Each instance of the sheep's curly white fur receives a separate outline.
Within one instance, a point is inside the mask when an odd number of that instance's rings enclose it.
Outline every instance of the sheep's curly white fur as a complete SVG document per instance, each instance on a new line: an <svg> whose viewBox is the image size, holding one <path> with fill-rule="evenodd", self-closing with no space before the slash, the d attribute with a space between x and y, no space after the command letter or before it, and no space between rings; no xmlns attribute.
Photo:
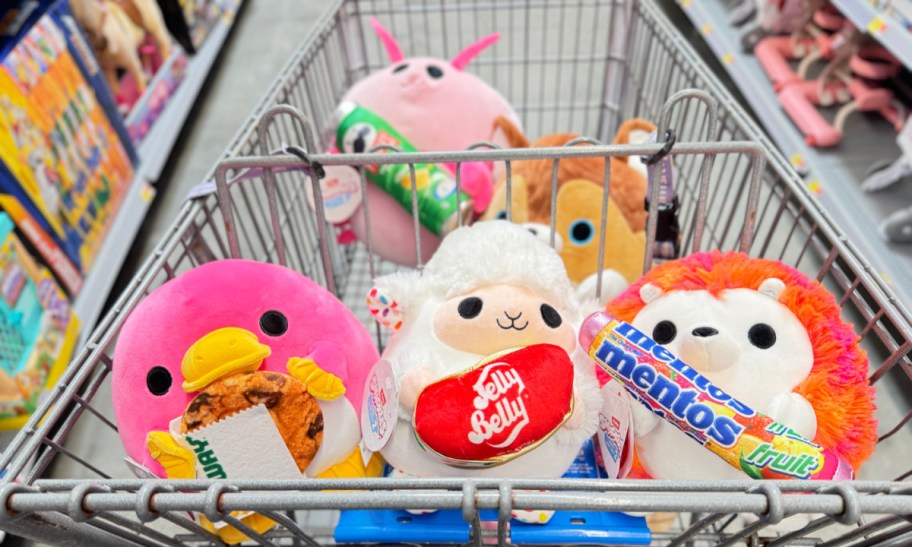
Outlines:
<svg viewBox="0 0 912 547"><path fill-rule="evenodd" d="M454 349L438 340L433 331L432 316L438 305L449 299L486 286L507 284L525 287L547 298L557 305L562 316L577 331L582 319L576 294L558 254L546 244L519 226L505 221L490 221L459 229L448 235L422 272L398 273L376 279L377 289L397 302L404 315L402 327L395 333L382 357L392 364L396 377L401 380L408 372L418 367L424 367L437 379L470 368L484 357ZM553 478L561 476L571 464L583 442L593 436L597 429L602 400L593 364L578 346L571 356L575 366L574 393L584 409L582 426L576 429L562 427L547 441L534 450L507 463L489 469L449 467L421 449L412 430L410 412L402 407L392 440L381 453L393 467L414 476L479 476Z"/></svg>

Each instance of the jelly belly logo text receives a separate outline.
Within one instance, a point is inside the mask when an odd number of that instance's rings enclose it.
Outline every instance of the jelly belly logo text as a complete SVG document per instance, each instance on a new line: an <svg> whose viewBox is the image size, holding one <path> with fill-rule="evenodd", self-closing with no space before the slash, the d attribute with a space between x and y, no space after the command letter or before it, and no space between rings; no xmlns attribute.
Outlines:
<svg viewBox="0 0 912 547"><path fill-rule="evenodd" d="M525 386L519 374L511 365L501 362L495 362L485 366L473 387L477 395L473 401L474 411L471 417L471 430L468 434L468 438L471 443L479 445L484 443L496 448L506 447L514 442L524 427L531 422L522 395L525 390Z"/></svg>
<svg viewBox="0 0 912 547"><path fill-rule="evenodd" d="M664 363L692 382L697 389L683 388L670 379L663 376L650 364L637 362L636 358L607 339L603 340L595 355L599 361L622 377L644 395L647 400L656 404L670 414L685 422L694 429L702 432L722 447L732 447L746 428L727 416L717 414L711 406L697 401L701 391L720 404L727 406L742 416L749 417L756 413L716 387L694 369L677 359L664 348L628 324L619 324L614 332L654 358Z"/></svg>

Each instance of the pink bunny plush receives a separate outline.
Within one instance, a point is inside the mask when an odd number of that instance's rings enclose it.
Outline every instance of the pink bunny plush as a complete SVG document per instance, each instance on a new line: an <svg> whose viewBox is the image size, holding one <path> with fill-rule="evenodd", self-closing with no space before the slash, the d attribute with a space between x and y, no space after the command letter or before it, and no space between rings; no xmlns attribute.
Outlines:
<svg viewBox="0 0 912 547"><path fill-rule="evenodd" d="M487 36L468 46L449 61L428 57L405 58L397 40L373 17L371 24L387 51L391 64L356 83L341 100L353 102L370 110L385 120L420 151L462 150L475 143L493 140L494 120L502 115L518 126L519 121L513 109L500 93L476 76L463 70L470 61L499 39L499 33ZM370 209L373 250L381 257L403 265L416 266L417 260L413 219L395 200L370 183L366 194ZM461 188L472 198L475 212L479 214L487 208L493 193L492 165L483 163L463 163L460 169ZM422 261L427 261L440 243L440 238L421 227ZM362 211L359 207L351 217L352 227L359 240L366 241L367 228ZM445 164L451 173L455 173L455 164Z"/></svg>

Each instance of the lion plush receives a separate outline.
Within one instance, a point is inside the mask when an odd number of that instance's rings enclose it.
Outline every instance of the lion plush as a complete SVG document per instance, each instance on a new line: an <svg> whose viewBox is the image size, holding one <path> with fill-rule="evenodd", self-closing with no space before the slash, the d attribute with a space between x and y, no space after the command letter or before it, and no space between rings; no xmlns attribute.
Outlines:
<svg viewBox="0 0 912 547"><path fill-rule="evenodd" d="M571 281L579 285L593 284L598 266L598 248L603 197L604 158L591 158L562 159L558 165L555 229L560 253ZM647 186L645 172L637 158L613 157L610 164L610 181L605 246L605 269L615 271L624 279L616 292L642 275L645 244L646 211L644 206ZM550 235L553 160L512 161L512 221L533 226L533 231L546 232L545 237ZM561 147L580 135L571 133L559 133L548 135L530 143L522 133L506 119L498 118L494 124L503 139L513 148ZM632 119L623 123L615 138L616 145L641 140L656 128L652 123L638 119ZM500 176L496 184L492 201L482 219L506 218L506 176Z"/></svg>

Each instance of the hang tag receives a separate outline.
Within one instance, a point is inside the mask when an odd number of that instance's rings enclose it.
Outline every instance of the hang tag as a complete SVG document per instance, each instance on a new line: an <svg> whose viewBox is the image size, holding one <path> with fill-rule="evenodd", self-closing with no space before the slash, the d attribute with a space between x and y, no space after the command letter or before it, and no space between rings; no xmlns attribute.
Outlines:
<svg viewBox="0 0 912 547"><path fill-rule="evenodd" d="M325 176L320 181L323 198L326 220L333 224L343 223L352 217L363 201L360 176L357 170L349 166L324 166ZM306 184L306 194L309 206L313 209L315 208L312 185Z"/></svg>
<svg viewBox="0 0 912 547"><path fill-rule="evenodd" d="M392 435L398 416L398 387L391 363L385 360L380 360L374 366L368 376L362 403L361 419L362 441L366 448L372 452L378 452L386 446Z"/></svg>
<svg viewBox="0 0 912 547"><path fill-rule="evenodd" d="M368 466L373 455L373 452L368 449L362 439L358 445L359 450L362 460L363 465L366 467Z"/></svg>
<svg viewBox="0 0 912 547"><path fill-rule="evenodd" d="M674 186L675 173L671 155L666 155L658 163L647 165L648 181L646 204L646 209L649 210L654 184L659 185L655 239L653 243L653 254L655 262L659 264L667 260L678 258L680 254L680 224L678 218L678 211L679 205ZM658 136L653 132L646 141L650 143L656 142Z"/></svg>
<svg viewBox="0 0 912 547"><path fill-rule="evenodd" d="M603 405L599 415L599 428L597 436L600 453L608 478L623 478L629 473L632 466L634 445L633 436L632 413L624 394L622 386L615 380L611 380L602 387Z"/></svg>
<svg viewBox="0 0 912 547"><path fill-rule="evenodd" d="M129 457L125 457L124 459L127 466L136 477L142 479L161 479L147 468Z"/></svg>

